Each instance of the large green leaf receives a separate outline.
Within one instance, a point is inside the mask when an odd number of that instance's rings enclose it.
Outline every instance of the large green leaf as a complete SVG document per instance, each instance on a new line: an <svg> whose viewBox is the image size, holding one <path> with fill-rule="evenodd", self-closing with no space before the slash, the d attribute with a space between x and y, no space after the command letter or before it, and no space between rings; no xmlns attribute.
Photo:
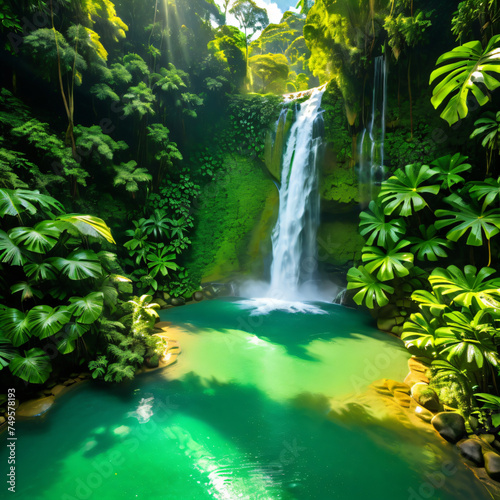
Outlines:
<svg viewBox="0 0 500 500"><path fill-rule="evenodd" d="M474 246L483 246L483 233L488 241L500 231L500 210L496 209L486 210L484 206L481 208L471 204L466 203L460 196L453 194L444 200L453 207L453 210L436 210L435 215L443 219L437 220L435 223L436 228L440 229L451 225L455 226L447 233L446 237L451 240L456 242L469 231L469 235L467 239L467 244Z"/></svg>
<svg viewBox="0 0 500 500"><path fill-rule="evenodd" d="M71 322L66 324L60 332L56 335L55 339L55 343L58 350L61 354L68 354L74 351L76 347L77 341L80 337L86 333L90 328L88 325L86 325L74 322Z"/></svg>
<svg viewBox="0 0 500 500"><path fill-rule="evenodd" d="M448 241L437 236L437 231L434 225L426 226L422 224L419 227L422 237L412 237L408 238L412 244L411 251L416 255L417 259L422 261L427 260L435 262L440 258L446 258L447 254L445 249L449 249L452 244Z"/></svg>
<svg viewBox="0 0 500 500"><path fill-rule="evenodd" d="M42 349L34 348L24 352L24 356L18 355L11 361L9 368L14 375L29 383L38 384L44 383L48 378L52 369L49 356Z"/></svg>
<svg viewBox="0 0 500 500"><path fill-rule="evenodd" d="M360 289L353 298L356 304L361 305L364 300L368 308L373 309L375 301L380 306L386 305L389 301L388 294L394 294L394 288L379 281L362 266L358 268L351 268L347 275L348 282L347 287L348 290L355 289Z"/></svg>
<svg viewBox="0 0 500 500"><path fill-rule="evenodd" d="M103 272L100 262L97 256L93 251L85 250L76 250L65 258L60 257L51 259L48 261L56 268L70 279L73 280L81 280L89 278L98 278L102 276Z"/></svg>
<svg viewBox="0 0 500 500"><path fill-rule="evenodd" d="M440 354L446 354L448 361L463 367L476 371L482 368L485 360L496 368L500 363L494 338L496 331L486 317L487 311L481 310L473 318L469 311L462 312L456 311L443 314L446 321L446 326L441 327L436 330L436 347L438 347Z"/></svg>
<svg viewBox="0 0 500 500"><path fill-rule="evenodd" d="M436 173L438 180L442 181L442 188L451 189L453 185L464 182L464 178L457 174L470 171L473 167L468 163L463 163L469 158L458 153L454 155L448 155L435 160L431 164L432 167L431 172Z"/></svg>
<svg viewBox="0 0 500 500"><path fill-rule="evenodd" d="M415 164L411 165L406 165L404 171L398 169L392 177L382 183L381 190L379 196L385 205L384 213L389 216L399 209L399 215L404 216L409 216L415 211L419 211L426 207L427 203L421 194L437 194L440 189L440 185L427 185L424 183L437 174L426 165L421 166Z"/></svg>
<svg viewBox="0 0 500 500"><path fill-rule="evenodd" d="M484 198L483 206L483 210L494 202L500 198L500 177L496 179L489 178L484 181L472 182L472 187L470 190L471 196L480 200Z"/></svg>
<svg viewBox="0 0 500 500"><path fill-rule="evenodd" d="M10 289L12 294L16 293L21 292L21 301L23 302L30 299L36 297L40 299L45 295L43 293L32 285L34 284L24 281L11 286Z"/></svg>
<svg viewBox="0 0 500 500"><path fill-rule="evenodd" d="M29 340L32 335L32 333L25 313L13 308L8 308L0 311L0 323L5 337L10 340L15 347L19 347Z"/></svg>
<svg viewBox="0 0 500 500"><path fill-rule="evenodd" d="M12 241L17 245L22 245L28 250L35 253L44 254L52 249L57 244L60 233L57 229L42 228L41 225L39 228L21 227L17 227L10 230L8 234Z"/></svg>
<svg viewBox="0 0 500 500"><path fill-rule="evenodd" d="M391 243L387 249L383 249L373 246L368 246L363 248L362 258L363 262L369 262L364 266L370 274L377 270L377 278L382 281L392 280L396 276L401 277L409 275L409 268L412 265L414 257L412 253L402 251L411 243L405 239L395 245Z"/></svg>
<svg viewBox="0 0 500 500"><path fill-rule="evenodd" d="M151 253L147 255L147 260L149 261L147 265L150 270L150 274L153 278L159 273L163 276L167 276L169 270L175 270L179 269L179 265L174 262L176 255L167 253L167 248L163 248L156 253Z"/></svg>
<svg viewBox="0 0 500 500"><path fill-rule="evenodd" d="M31 262L24 265L23 269L28 277L32 278L38 281L45 280L51 280L56 278L56 274L57 270L50 262L45 262L39 263L35 262Z"/></svg>
<svg viewBox="0 0 500 500"><path fill-rule="evenodd" d="M0 370L8 366L13 358L17 355L17 350L13 348L11 341L5 337L0 332Z"/></svg>
<svg viewBox="0 0 500 500"><path fill-rule="evenodd" d="M488 309L496 306L498 300L500 300L500 278L486 280L497 271L486 267L481 269L477 274L477 268L468 264L463 271L457 267L452 265L446 269L440 268L435 268L429 278L429 281L436 292L445 296L460 306L469 308L474 304L483 309Z"/></svg>
<svg viewBox="0 0 500 500"><path fill-rule="evenodd" d="M439 290L435 290L434 292L430 292L426 290L416 290L411 294L411 299L415 302L419 304L420 309L424 310L428 310L434 316L439 317L443 312L449 308L449 300L443 297Z"/></svg>
<svg viewBox="0 0 500 500"><path fill-rule="evenodd" d="M391 242L397 242L405 232L406 227L404 221L400 218L391 220L387 219L382 209L376 202L372 200L369 205L369 211L364 211L360 213L360 234L367 239L367 245L371 245L375 243L379 246L385 247Z"/></svg>
<svg viewBox="0 0 500 500"><path fill-rule="evenodd" d="M1 230L0 231L0 258L1 262L7 263L16 266L20 266L24 264L28 261L27 257L23 249L16 244L12 240L8 234Z"/></svg>
<svg viewBox="0 0 500 500"><path fill-rule="evenodd" d="M484 51L480 41L469 42L441 55L436 64L447 63L432 72L430 79L430 84L442 77L441 81L434 87L431 102L436 109L447 99L447 103L440 116L451 125L467 116L468 112L467 102L471 92L481 107L489 101L489 92L500 86L500 82L491 73L500 73L500 50L498 46L500 42L500 35L492 36Z"/></svg>
<svg viewBox="0 0 500 500"><path fill-rule="evenodd" d="M112 235L111 230L103 220L97 217L89 215L71 214L63 214L54 219L53 223L61 230L66 230L71 234L77 236L90 237L98 239L104 239L111 243L115 244L116 243Z"/></svg>
<svg viewBox="0 0 500 500"><path fill-rule="evenodd" d="M103 294L100 292L93 292L84 297L72 297L68 300L71 304L70 309L76 318L78 323L87 324L91 324L99 318L103 309Z"/></svg>
<svg viewBox="0 0 500 500"><path fill-rule="evenodd" d="M401 338L405 343L406 347L414 354L423 354L428 356L431 355L435 348L435 334L438 323L436 319L434 318L429 321L422 313L415 313L411 315L409 320L404 323L404 330Z"/></svg>
<svg viewBox="0 0 500 500"><path fill-rule="evenodd" d="M71 313L68 307L61 306L54 309L47 305L40 305L32 308L27 315L27 319L31 333L41 339L54 335L61 330L63 326L69 322L71 318Z"/></svg>
<svg viewBox="0 0 500 500"><path fill-rule="evenodd" d="M38 206L39 206L48 210L53 210L57 212L63 212L63 206L60 202L49 196L40 194L40 191L33 191L22 189L17 189L13 190L9 189L0 189L0 216L10 215L13 216L20 216L23 212L27 211L32 215L36 214L39 210Z"/></svg>

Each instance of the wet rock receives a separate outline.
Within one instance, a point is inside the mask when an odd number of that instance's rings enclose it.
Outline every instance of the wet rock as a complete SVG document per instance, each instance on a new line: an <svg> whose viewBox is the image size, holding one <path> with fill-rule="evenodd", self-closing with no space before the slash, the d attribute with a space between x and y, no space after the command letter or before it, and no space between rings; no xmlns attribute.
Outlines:
<svg viewBox="0 0 500 500"><path fill-rule="evenodd" d="M45 389L43 392L44 396L50 396L52 394L52 390L50 389Z"/></svg>
<svg viewBox="0 0 500 500"><path fill-rule="evenodd" d="M495 440L495 435L491 434L482 434L478 436L481 440L490 445L492 445Z"/></svg>
<svg viewBox="0 0 500 500"><path fill-rule="evenodd" d="M175 298L175 297L170 300L172 301L170 301L173 306L181 306L185 304L185 300L183 297Z"/></svg>
<svg viewBox="0 0 500 500"><path fill-rule="evenodd" d="M168 305L166 301L160 298L156 299L155 298L155 302L159 305L161 309L164 309L168 307Z"/></svg>
<svg viewBox="0 0 500 500"><path fill-rule="evenodd" d="M204 297L204 296L203 292L199 291L198 291L193 294L194 301L202 301Z"/></svg>
<svg viewBox="0 0 500 500"><path fill-rule="evenodd" d="M64 381L63 385L65 386L69 386L72 385L77 381L73 379L69 379L65 381Z"/></svg>
<svg viewBox="0 0 500 500"><path fill-rule="evenodd" d="M490 451L485 453L484 454L484 464L486 471L491 478L497 481L500 481L500 455L494 452Z"/></svg>
<svg viewBox="0 0 500 500"><path fill-rule="evenodd" d="M377 321L377 328L382 331L385 331L390 332L396 325L396 318L379 318Z"/></svg>
<svg viewBox="0 0 500 500"><path fill-rule="evenodd" d="M466 436L465 422L463 418L460 414L452 412L441 412L434 416L431 423L436 431L447 441L451 443L456 443Z"/></svg>
<svg viewBox="0 0 500 500"><path fill-rule="evenodd" d="M425 422L430 423L434 415L428 410L420 406L417 406L415 410L415 415L419 418Z"/></svg>
<svg viewBox="0 0 500 500"><path fill-rule="evenodd" d="M1 425L6 422L6 421L5 417L1 416L0 417L0 425Z"/></svg>
<svg viewBox="0 0 500 500"><path fill-rule="evenodd" d="M484 466L484 460L482 451L482 447L479 441L475 439L465 439L457 444L460 453L463 457L472 462L476 465L480 467Z"/></svg>
<svg viewBox="0 0 500 500"><path fill-rule="evenodd" d="M421 382L419 382L412 386L411 393L412 396L419 405L434 413L438 412L440 408L440 404L438 396L435 391L426 384Z"/></svg>
<svg viewBox="0 0 500 500"><path fill-rule="evenodd" d="M145 363L146 367L149 368L157 368L159 365L159 358L157 354L154 354L153 356L146 358Z"/></svg>
<svg viewBox="0 0 500 500"><path fill-rule="evenodd" d="M163 301L164 299L167 303L171 298L170 294L169 294L165 292L163 292Z"/></svg>
<svg viewBox="0 0 500 500"><path fill-rule="evenodd" d="M52 394L53 396L57 396L61 394L67 387L61 384L57 385L52 389Z"/></svg>
<svg viewBox="0 0 500 500"><path fill-rule="evenodd" d="M384 306L378 311L378 317L381 318L393 318L397 316L399 316L399 309L395 306L392 304L388 304Z"/></svg>
<svg viewBox="0 0 500 500"><path fill-rule="evenodd" d="M53 396L49 397L27 401L21 404L17 410L16 413L17 416L26 417L32 417L39 416L48 411L53 404L55 399Z"/></svg>

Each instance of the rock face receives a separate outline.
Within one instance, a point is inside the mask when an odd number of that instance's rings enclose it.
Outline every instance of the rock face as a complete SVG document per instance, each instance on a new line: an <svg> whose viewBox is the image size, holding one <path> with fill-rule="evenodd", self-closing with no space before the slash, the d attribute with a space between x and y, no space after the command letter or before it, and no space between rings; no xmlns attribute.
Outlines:
<svg viewBox="0 0 500 500"><path fill-rule="evenodd" d="M497 481L500 481L500 456L494 452L491 451L484 453L484 463L486 471L491 478Z"/></svg>
<svg viewBox="0 0 500 500"><path fill-rule="evenodd" d="M452 412L441 412L434 416L431 422L435 430L447 441L454 444L466 437L466 433L465 422L463 418L460 414Z"/></svg>
<svg viewBox="0 0 500 500"><path fill-rule="evenodd" d="M439 399L435 391L425 383L417 383L412 386L411 394L413 398L420 405L428 410L432 412L438 412L440 408L440 404Z"/></svg>
<svg viewBox="0 0 500 500"><path fill-rule="evenodd" d="M484 461L481 444L475 439L466 439L456 444L459 450L461 455L472 462L476 465L480 467L484 466Z"/></svg>

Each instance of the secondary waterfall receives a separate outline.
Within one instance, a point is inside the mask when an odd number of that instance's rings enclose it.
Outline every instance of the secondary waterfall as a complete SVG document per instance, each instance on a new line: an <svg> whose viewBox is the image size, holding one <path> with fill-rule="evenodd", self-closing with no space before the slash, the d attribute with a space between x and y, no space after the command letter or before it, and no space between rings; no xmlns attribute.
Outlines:
<svg viewBox="0 0 500 500"><path fill-rule="evenodd" d="M318 170L317 166L322 144L323 126L322 112L320 108L324 87L313 90L308 100L296 105L296 115L284 150L281 174L281 186L279 190L280 203L278 220L272 234L272 257L270 291L272 297L282 299L297 299L299 285L313 279L317 265L317 244L316 240L320 217L320 204L318 184Z"/></svg>
<svg viewBox="0 0 500 500"><path fill-rule="evenodd" d="M388 74L386 61L384 56L380 56L374 59L374 75L372 101L371 116L367 126L361 134L359 150L359 170L358 177L360 192L360 202L362 206L366 206L376 195L375 186L379 185L384 179L385 172L384 165L384 145L386 121L387 79Z"/></svg>

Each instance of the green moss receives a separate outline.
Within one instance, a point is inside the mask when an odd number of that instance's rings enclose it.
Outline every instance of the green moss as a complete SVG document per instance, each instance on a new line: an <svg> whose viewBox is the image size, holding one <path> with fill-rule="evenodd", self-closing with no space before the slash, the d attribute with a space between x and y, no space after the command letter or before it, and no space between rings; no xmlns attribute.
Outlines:
<svg viewBox="0 0 500 500"><path fill-rule="evenodd" d="M258 244L255 239L268 238L269 234L255 236L255 231L267 225L262 220L268 198L276 191L276 187L260 166L250 158L237 155L227 155L224 159L221 174L218 179L204 188L198 204L199 209L195 215L195 231L192 238L193 244L186 265L192 277L202 282L227 280L231 275L248 272Z"/></svg>
<svg viewBox="0 0 500 500"><path fill-rule="evenodd" d="M340 204L344 204L359 203L359 190L356 175L354 169L350 168L336 168L333 173L325 175L321 178L320 185L320 194L322 202Z"/></svg>
<svg viewBox="0 0 500 500"><path fill-rule="evenodd" d="M334 265L341 266L351 262L359 260L361 256L361 250L364 244L364 240L358 233L358 226L357 222L346 220L339 220L332 222L326 222L321 225L318 232L318 244L319 254L327 262Z"/></svg>
<svg viewBox="0 0 500 500"><path fill-rule="evenodd" d="M325 139L335 156L337 163L344 164L349 163L352 158L352 137L349 131L349 127L346 116L344 101L338 85L332 80L328 85L322 99L322 107L325 111L324 115L325 129Z"/></svg>

